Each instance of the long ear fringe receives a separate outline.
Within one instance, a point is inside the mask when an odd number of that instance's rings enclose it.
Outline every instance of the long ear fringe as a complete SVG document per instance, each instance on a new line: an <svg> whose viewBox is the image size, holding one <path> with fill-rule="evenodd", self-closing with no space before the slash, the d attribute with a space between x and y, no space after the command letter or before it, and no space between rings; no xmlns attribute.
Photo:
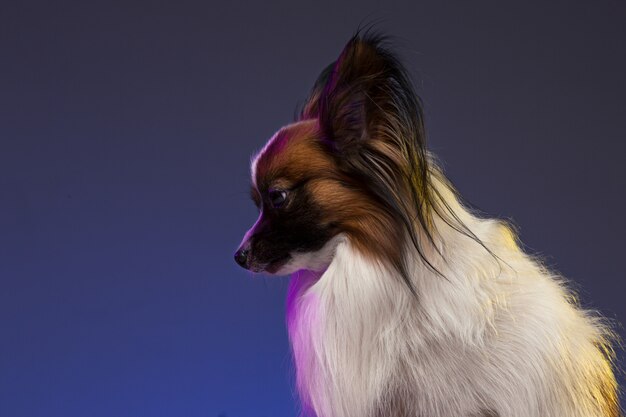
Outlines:
<svg viewBox="0 0 626 417"><path fill-rule="evenodd" d="M435 243L432 216L437 215L457 231L471 238L489 250L442 200L430 182L434 171L426 150L422 105L406 70L390 49L388 38L368 28L356 33L348 42L337 60L325 68L317 79L300 115L300 119L317 118L330 151L334 153L339 163L344 166L349 176L358 180L361 187L365 187L406 232L412 244L425 264L438 275L444 276L425 255L419 240L425 238L439 255L444 257ZM398 262L394 262L411 292L416 293L408 272L408 260L404 257Z"/></svg>

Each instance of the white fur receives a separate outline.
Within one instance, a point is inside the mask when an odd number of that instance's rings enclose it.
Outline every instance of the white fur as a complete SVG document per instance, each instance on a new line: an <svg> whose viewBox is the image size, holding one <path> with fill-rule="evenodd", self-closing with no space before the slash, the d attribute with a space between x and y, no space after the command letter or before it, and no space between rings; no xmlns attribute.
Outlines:
<svg viewBox="0 0 626 417"><path fill-rule="evenodd" d="M265 153L271 144L276 141L279 134L281 130L277 130L261 149L252 156L250 160L251 161L250 165L251 177L252 182L255 187L257 186L257 165L259 160Z"/></svg>
<svg viewBox="0 0 626 417"><path fill-rule="evenodd" d="M611 377L610 365L593 344L605 342L604 328L593 315L578 308L560 279L519 248L512 233L498 221L477 218L457 202L447 185L432 178L443 197L461 219L488 247L499 260L471 239L453 230L438 218L434 219L437 245L443 254L442 258L430 248L429 257L445 278L427 268L408 243L404 245L413 260L410 270L418 297L411 296L395 270L362 255L344 235L336 238L322 251L323 255L314 265L317 272L302 270L293 274L289 289L287 320L296 368L297 385L303 405L303 414L321 417L378 417L382 416L449 417L597 417L607 415L593 395L599 380ZM300 267L307 266L315 255L296 263Z"/></svg>

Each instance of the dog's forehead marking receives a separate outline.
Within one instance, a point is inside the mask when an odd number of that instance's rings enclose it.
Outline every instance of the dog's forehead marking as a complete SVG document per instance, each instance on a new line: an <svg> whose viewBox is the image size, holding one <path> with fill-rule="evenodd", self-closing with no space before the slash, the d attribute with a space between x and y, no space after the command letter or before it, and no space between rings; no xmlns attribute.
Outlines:
<svg viewBox="0 0 626 417"><path fill-rule="evenodd" d="M257 184L257 167L259 159L265 154L272 143L277 140L280 133L284 128L284 126L272 135L272 136L261 149L255 154L251 158L251 179L254 187L258 189Z"/></svg>
<svg viewBox="0 0 626 417"><path fill-rule="evenodd" d="M281 127L267 142L262 149L253 156L251 160L251 176L253 186L258 189L257 179L259 174L263 174L263 172L259 172L259 163L262 161L261 165L265 168L272 164L271 160L280 155L284 155L285 149L289 148L293 150L300 149L303 143L300 139L307 138L313 131L314 126L310 120L304 120ZM270 158L270 160L265 160L265 158Z"/></svg>

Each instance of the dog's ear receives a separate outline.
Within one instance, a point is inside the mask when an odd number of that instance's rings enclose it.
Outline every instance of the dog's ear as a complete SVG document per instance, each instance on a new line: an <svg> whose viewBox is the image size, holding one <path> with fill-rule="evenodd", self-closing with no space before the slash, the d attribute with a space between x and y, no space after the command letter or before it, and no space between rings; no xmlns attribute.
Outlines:
<svg viewBox="0 0 626 417"><path fill-rule="evenodd" d="M321 98L327 83L335 65L335 61L324 68L316 80L313 87L304 103L304 104L297 119L301 120L319 118L319 110L320 98Z"/></svg>
<svg viewBox="0 0 626 417"><path fill-rule="evenodd" d="M407 230L414 245L426 263L430 265L420 246L418 228L424 231L427 239L433 241L430 232L431 219L432 195L429 185L429 160L426 153L422 109L421 104L405 69L389 48L387 39L366 29L364 34L358 33L349 41L336 61L324 70L318 79L303 110L302 118L318 120L321 132L320 140L335 157L338 165L350 180L350 185L367 190L368 194L377 200L393 218L400 219L402 227L394 232L400 241ZM401 256L394 261L411 290L412 285Z"/></svg>
<svg viewBox="0 0 626 417"><path fill-rule="evenodd" d="M337 60L333 68L320 98L319 109L319 116L320 124L327 140L340 150L347 149L359 144L370 136L368 124L373 123L376 89L374 80L384 78L384 68L374 45L357 38L353 38L348 43Z"/></svg>
<svg viewBox="0 0 626 417"><path fill-rule="evenodd" d="M384 47L385 40L382 36L369 34L361 35L357 34L349 41L336 61L324 70L318 78L304 109L303 114L306 118L317 117L326 141L339 151L349 151L369 140L375 139L396 142L397 138L389 138L390 134L408 133L410 137L421 130L421 116L417 98L403 68L392 53Z"/></svg>

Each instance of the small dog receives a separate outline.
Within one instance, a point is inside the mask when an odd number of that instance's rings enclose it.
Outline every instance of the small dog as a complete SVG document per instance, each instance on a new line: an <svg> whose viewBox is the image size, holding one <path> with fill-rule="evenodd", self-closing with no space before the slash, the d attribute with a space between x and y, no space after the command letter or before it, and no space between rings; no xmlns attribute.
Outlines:
<svg viewBox="0 0 626 417"><path fill-rule="evenodd" d="M564 286L564 280L521 249L512 227L500 220L482 218L465 206L424 145L423 109L406 72L382 35L359 32L346 45L338 59L321 73L296 121L280 129L253 159L251 166L252 198L261 213L234 256L237 263L251 271L291 276L287 305L287 321L303 415L323 417L621 417L613 368L612 334L602 317L578 307L575 296Z"/></svg>

